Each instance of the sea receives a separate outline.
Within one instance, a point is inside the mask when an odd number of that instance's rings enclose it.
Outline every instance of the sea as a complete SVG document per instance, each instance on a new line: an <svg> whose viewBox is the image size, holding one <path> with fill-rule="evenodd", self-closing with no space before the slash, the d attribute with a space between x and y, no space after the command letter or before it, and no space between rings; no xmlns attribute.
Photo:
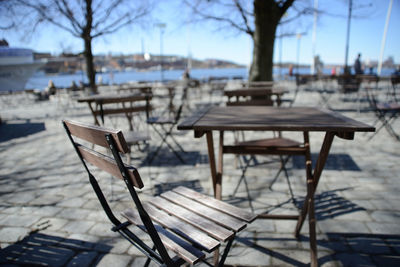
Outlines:
<svg viewBox="0 0 400 267"><path fill-rule="evenodd" d="M169 70L139 71L131 70L129 71L115 71L104 73L97 73L96 78L98 83L109 84L119 84L131 82L140 82L169 81L181 79L184 70ZM42 90L46 88L50 80L53 82L56 87L63 88L70 87L73 81L79 86L79 82L87 83L88 81L84 72L72 74L59 74L53 75L37 72L28 81L25 87L27 89L35 89ZM192 69L189 77L203 81L207 81L211 77L225 77L229 79L240 79L247 80L249 71L248 68L212 68L207 69ZM276 81L287 79L289 71L288 68L284 68L274 67L273 74ZM310 74L310 68L295 68L293 72L303 74ZM395 70L391 69L382 69L382 76L388 76ZM324 74L330 74L332 69L325 68L323 70Z"/></svg>

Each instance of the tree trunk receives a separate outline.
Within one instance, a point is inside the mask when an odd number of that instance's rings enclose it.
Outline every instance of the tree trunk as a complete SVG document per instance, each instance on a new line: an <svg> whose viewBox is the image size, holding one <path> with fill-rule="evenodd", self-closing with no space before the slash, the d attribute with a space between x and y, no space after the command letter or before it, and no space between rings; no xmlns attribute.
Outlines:
<svg viewBox="0 0 400 267"><path fill-rule="evenodd" d="M84 42L84 55L86 62L86 72L89 83L91 93L97 93L97 89L95 81L95 74L96 76L95 69L93 59L92 48L91 41L92 43L92 38L91 34L93 18L92 1L93 0L85 0L86 6L86 12L85 16L86 20L86 24L83 30L81 37L83 38Z"/></svg>
<svg viewBox="0 0 400 267"><path fill-rule="evenodd" d="M280 10L274 0L254 0L255 28L253 35L253 58L249 76L249 81L273 81L273 63L274 45L276 30L278 24L281 17Z"/></svg>
<svg viewBox="0 0 400 267"><path fill-rule="evenodd" d="M84 55L86 62L86 72L89 83L91 93L97 93L97 89L95 81L95 74L96 76L95 70L93 56L92 52L91 39L90 37L86 37L85 39L84 37Z"/></svg>

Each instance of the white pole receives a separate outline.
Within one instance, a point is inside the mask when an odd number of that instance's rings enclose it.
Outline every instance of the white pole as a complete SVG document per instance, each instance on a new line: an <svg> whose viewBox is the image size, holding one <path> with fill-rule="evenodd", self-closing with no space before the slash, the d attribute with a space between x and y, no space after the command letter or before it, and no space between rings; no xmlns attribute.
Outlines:
<svg viewBox="0 0 400 267"><path fill-rule="evenodd" d="M318 10L317 12L318 6L318 0L314 0L314 22L313 26L312 43L312 57L311 74L315 74L315 63L314 61L316 49L316 36L317 24Z"/></svg>
<svg viewBox="0 0 400 267"><path fill-rule="evenodd" d="M380 53L380 57L378 67L377 73L379 77L380 73L381 75L382 63L383 59L384 51L386 40L388 27L390 19L391 13L392 8L393 0L391 0L389 4L384 30L383 38L382 39Z"/></svg>

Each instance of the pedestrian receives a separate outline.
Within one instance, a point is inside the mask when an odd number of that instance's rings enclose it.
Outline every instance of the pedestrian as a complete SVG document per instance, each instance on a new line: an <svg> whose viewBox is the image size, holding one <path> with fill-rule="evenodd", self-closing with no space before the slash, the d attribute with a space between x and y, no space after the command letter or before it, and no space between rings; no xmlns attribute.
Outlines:
<svg viewBox="0 0 400 267"><path fill-rule="evenodd" d="M359 53L354 63L354 67L355 73L356 75L363 74L363 70L361 64L360 57L361 59L361 53Z"/></svg>

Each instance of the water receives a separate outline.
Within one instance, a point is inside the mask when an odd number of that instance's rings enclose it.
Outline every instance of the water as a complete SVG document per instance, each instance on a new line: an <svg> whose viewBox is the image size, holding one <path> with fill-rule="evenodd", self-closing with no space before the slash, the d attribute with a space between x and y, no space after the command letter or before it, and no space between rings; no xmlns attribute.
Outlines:
<svg viewBox="0 0 400 267"><path fill-rule="evenodd" d="M31 89L33 88L43 90L48 84L49 80L53 81L56 87L70 87L73 80L77 85L80 81L87 83L88 81L84 73L76 74L70 74L48 75L37 73L29 79L25 87L27 89ZM114 83L118 84L122 83L138 81L147 81L152 82L161 80L161 70L153 71L146 71L140 72L131 70L133 71L118 72L97 74L96 76L97 80L101 77L103 83L107 84ZM210 77L226 77L230 79L234 77L241 77L246 80L248 77L248 68L225 68L223 69L192 69L190 73L191 77L200 80L206 80ZM184 70L164 70L163 73L164 81L181 79ZM280 80L284 78L284 76L288 74L288 68L274 68L273 73L275 80ZM389 69L382 69L382 76L389 76L395 70ZM310 74L310 68L299 68L298 73L303 74ZM331 74L331 69L327 68L323 68L323 74ZM296 67L292 72L297 73Z"/></svg>
<svg viewBox="0 0 400 267"><path fill-rule="evenodd" d="M161 80L161 71L157 70L158 71L145 71L141 72L133 71L106 73L97 74L96 77L97 81L101 77L103 83L107 84L114 83L118 84L122 83L140 81L147 81L152 82ZM69 87L74 80L78 85L80 81L87 83L88 81L84 73L79 74L67 74L53 75L37 74L31 77L28 81L25 88L31 88L44 89L48 84L49 80L53 81L56 87ZM227 68L225 69L191 69L190 76L195 79L205 80L212 76L215 77L226 77L230 79L239 76L246 80L248 71L246 68ZM181 79L184 70L166 70L162 72L164 81Z"/></svg>

